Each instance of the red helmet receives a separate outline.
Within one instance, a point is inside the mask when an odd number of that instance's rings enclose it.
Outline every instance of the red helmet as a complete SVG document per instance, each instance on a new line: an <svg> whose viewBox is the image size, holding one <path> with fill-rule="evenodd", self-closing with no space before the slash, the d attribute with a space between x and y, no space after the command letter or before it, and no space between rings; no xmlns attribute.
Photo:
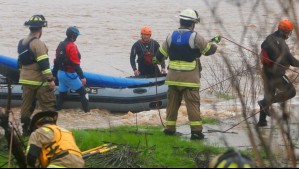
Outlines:
<svg viewBox="0 0 299 169"><path fill-rule="evenodd" d="M278 25L278 29L285 31L283 32L288 32L292 31L294 27L293 26L292 22L291 21L287 19L284 19L280 21Z"/></svg>
<svg viewBox="0 0 299 169"><path fill-rule="evenodd" d="M141 29L141 34L151 35L152 34L152 30L150 26L143 26Z"/></svg>

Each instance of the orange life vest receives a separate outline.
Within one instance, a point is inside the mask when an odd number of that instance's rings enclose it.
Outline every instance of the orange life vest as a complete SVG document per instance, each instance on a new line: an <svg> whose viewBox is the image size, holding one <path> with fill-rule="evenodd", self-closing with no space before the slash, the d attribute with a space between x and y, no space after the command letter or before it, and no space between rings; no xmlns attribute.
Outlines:
<svg viewBox="0 0 299 169"><path fill-rule="evenodd" d="M82 157L81 151L80 150L77 146L74 139L72 132L62 128L55 125L45 125L47 126L42 126L49 129L53 131L54 133L54 137L51 143L43 147L41 152L40 159L41 167L45 168L49 165L51 161L55 159L60 158L68 154L73 154Z"/></svg>

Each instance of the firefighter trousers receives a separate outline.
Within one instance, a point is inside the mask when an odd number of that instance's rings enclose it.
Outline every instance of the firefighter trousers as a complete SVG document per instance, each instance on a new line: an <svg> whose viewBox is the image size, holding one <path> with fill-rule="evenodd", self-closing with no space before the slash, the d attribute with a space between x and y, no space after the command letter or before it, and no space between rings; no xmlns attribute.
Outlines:
<svg viewBox="0 0 299 169"><path fill-rule="evenodd" d="M184 99L185 101L186 106L188 114L188 118L190 123L191 131L196 132L202 132L203 127L202 126L202 120L200 114L200 101L199 88L177 87L179 86L169 86L168 93L167 98L168 96L168 102L166 110L166 129L170 131L175 131L176 129L176 124L178 113L178 111L181 105L182 100Z"/></svg>
<svg viewBox="0 0 299 169"><path fill-rule="evenodd" d="M54 92L54 90L49 89L49 86L42 86L28 85L24 85L22 86L23 92L22 96L21 113L21 119L26 119L30 118L35 108L35 102L38 101L39 103L39 105L42 111L50 111L48 110L55 111L56 109L56 98Z"/></svg>

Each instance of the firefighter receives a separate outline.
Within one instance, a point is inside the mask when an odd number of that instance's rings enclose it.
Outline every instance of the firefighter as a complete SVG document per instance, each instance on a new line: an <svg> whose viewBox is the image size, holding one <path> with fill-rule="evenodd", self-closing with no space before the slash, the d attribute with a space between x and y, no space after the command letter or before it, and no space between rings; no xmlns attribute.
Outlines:
<svg viewBox="0 0 299 169"><path fill-rule="evenodd" d="M33 117L30 124L30 132L32 132L29 139L26 154L27 163L28 167L41 168L83 168L85 164L80 150L76 144L75 140L71 132L56 125L58 113L54 111L44 111L36 114Z"/></svg>
<svg viewBox="0 0 299 169"><path fill-rule="evenodd" d="M40 40L42 33L43 27L47 27L47 22L43 15L33 15L29 20L24 23L24 25L29 27L30 31L29 35L25 38L20 40L18 46L18 62L20 71L20 75L19 82L22 86L23 91L21 109L21 121L23 124L23 135L28 135L28 127L30 123L30 118L35 108L35 102L37 98L40 108L44 111L56 109L56 99L54 94L55 84L53 76L50 67L48 53L48 49L44 42Z"/></svg>
<svg viewBox="0 0 299 169"><path fill-rule="evenodd" d="M169 57L169 65L168 73L166 77L165 84L169 86L168 95L168 102L166 110L166 127L163 132L167 135L174 135L176 131L176 123L178 114L178 110L184 97L185 100L191 129L191 140L202 139L204 138L202 123L202 120L200 116L200 94L199 96L201 64L199 58L202 55L208 56L214 54L218 48L213 42L220 43L221 37L216 35L210 42L205 40L200 34L194 31L195 25L201 21L196 10L190 9L185 9L179 14L180 22L180 27L169 34L164 42L158 51L156 57L152 59L154 63L159 63Z"/></svg>
<svg viewBox="0 0 299 169"><path fill-rule="evenodd" d="M278 22L278 30L271 34L265 39L261 45L261 53L262 71L261 75L263 80L264 88L264 98L258 101L260 108L260 115L259 120L257 125L262 127L267 125L266 117L271 115L269 108L273 103L281 103L283 109L284 109L286 101L292 98L296 95L296 91L294 86L288 77L285 75L286 71L290 66L299 67L299 61L291 54L288 46L285 41L289 38L293 30L293 25L291 21L287 19L284 19ZM284 111L283 117L287 120L288 116Z"/></svg>
<svg viewBox="0 0 299 169"><path fill-rule="evenodd" d="M131 49L130 58L130 63L132 68L134 72L134 75L137 76L154 77L162 74L166 74L165 65L164 61L161 64L161 71L160 71L158 66L157 65L152 63L152 59L160 46L158 42L155 40L151 38L152 32L152 28L149 26L143 26L141 29L140 33L141 35L141 39L135 42L132 47ZM137 69L135 61L136 59L136 55L138 56L137 59L138 67Z"/></svg>
<svg viewBox="0 0 299 169"><path fill-rule="evenodd" d="M66 31L66 39L59 44L56 50L56 58L54 59L54 63L53 74L59 83L59 93L57 101L57 108L59 111L62 107L65 100L67 96L67 91L70 89L76 91L80 96L82 106L85 113L90 112L89 105L89 97L85 87L86 83L87 82L80 65L81 61L81 55L76 44L74 43L80 34L79 29L75 26L69 26Z"/></svg>

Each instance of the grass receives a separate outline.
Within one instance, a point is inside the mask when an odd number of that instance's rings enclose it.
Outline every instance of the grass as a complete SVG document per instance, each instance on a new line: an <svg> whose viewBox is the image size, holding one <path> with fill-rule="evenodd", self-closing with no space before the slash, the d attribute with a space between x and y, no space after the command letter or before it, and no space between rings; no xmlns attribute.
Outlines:
<svg viewBox="0 0 299 169"><path fill-rule="evenodd" d="M140 167L144 168L157 167L183 168L206 167L209 156L217 154L225 150L222 148L205 145L205 141L190 141L188 137L182 136L165 136L162 131L161 127L138 126L138 128L130 126L124 126L109 129L93 130L79 130L73 131L75 137L78 145L82 152L108 142L118 145L118 148L111 151L114 160L109 160L114 162L114 164L109 164L101 156L98 160L102 158L103 163L97 165L92 167ZM86 163L87 167L90 167L95 160ZM107 158L112 158L108 154ZM123 161L129 161L129 164Z"/></svg>
<svg viewBox="0 0 299 169"><path fill-rule="evenodd" d="M101 168L105 167L124 168L141 168L148 168L152 167L157 168L165 167L178 168L183 168L206 167L209 160L209 157L224 151L224 149L222 148L205 145L205 141L190 141L188 135L177 136L165 136L162 131L163 127L147 126L123 126L107 129L81 130L76 130L72 131L75 137L77 144L81 151L88 150L108 142L116 144L117 148L108 152L109 153L95 155L86 159L86 168ZM0 164L2 167L7 168L8 154L8 145L4 137L0 136ZM219 120L214 118L203 118L203 124L215 124L219 122ZM17 165L14 160L12 166L14 169Z"/></svg>
<svg viewBox="0 0 299 169"><path fill-rule="evenodd" d="M216 97L219 98L226 100L236 99L236 97L234 96L223 93L218 93L217 92Z"/></svg>

